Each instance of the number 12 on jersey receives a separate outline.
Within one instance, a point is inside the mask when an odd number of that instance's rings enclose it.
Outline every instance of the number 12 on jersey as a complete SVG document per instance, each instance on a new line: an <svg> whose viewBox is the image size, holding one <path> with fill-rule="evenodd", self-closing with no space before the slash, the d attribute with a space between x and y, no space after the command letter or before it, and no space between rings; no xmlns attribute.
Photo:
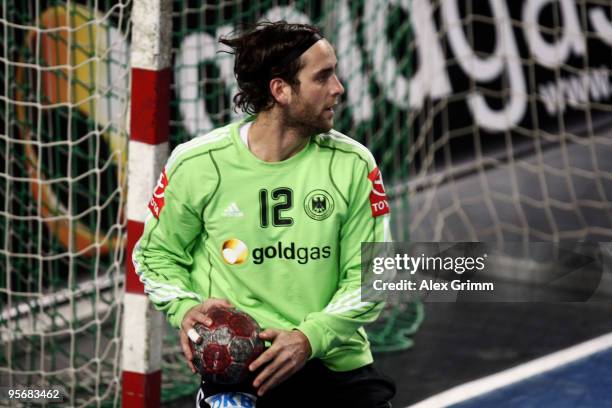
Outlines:
<svg viewBox="0 0 612 408"><path fill-rule="evenodd" d="M271 193L266 189L262 189L259 191L260 213L260 224L263 229L269 227L270 213L271 212L272 225L276 227L285 227L293 225L293 217L283 217L282 212L291 209L293 206L293 194L292 190L286 187L280 187L275 189Z"/></svg>

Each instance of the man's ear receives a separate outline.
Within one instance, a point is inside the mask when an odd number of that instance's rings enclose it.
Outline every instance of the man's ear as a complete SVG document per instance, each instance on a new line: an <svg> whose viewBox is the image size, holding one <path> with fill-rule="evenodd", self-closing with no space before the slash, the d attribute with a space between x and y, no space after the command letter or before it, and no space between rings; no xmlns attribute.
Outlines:
<svg viewBox="0 0 612 408"><path fill-rule="evenodd" d="M280 78L273 78L270 82L269 86L270 88L270 92L276 103L282 106L286 106L290 102L291 92L291 88L289 84Z"/></svg>

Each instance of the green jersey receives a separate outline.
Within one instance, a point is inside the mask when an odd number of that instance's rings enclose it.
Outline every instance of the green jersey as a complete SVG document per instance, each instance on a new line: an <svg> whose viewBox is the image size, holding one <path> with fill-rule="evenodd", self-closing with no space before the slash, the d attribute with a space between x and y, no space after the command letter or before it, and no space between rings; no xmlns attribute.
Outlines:
<svg viewBox="0 0 612 408"><path fill-rule="evenodd" d="M173 152L161 176L149 206L150 211L142 237L134 249L133 260L146 292L156 307L165 312L172 325L179 328L186 311L208 298L224 298L253 317L264 328L299 329L309 340L312 351L311 358L319 358L330 368L337 371L350 370L372 362L372 357L363 325L375 319L384 304L363 301L361 297L361 242L387 240L389 209L379 172L369 151L357 142L335 131L313 136L302 150L282 162L263 162L252 154L240 137L239 131L246 121L239 121L178 146Z"/></svg>

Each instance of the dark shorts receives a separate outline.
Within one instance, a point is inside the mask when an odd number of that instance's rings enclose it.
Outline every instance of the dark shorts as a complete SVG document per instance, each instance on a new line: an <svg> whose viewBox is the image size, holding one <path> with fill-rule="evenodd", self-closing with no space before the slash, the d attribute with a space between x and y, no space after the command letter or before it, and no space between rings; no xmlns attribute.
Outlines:
<svg viewBox="0 0 612 408"><path fill-rule="evenodd" d="M378 371L372 364L353 370L342 372L331 371L320 360L316 359L310 361L299 371L287 380L257 399L257 408L294 407L340 407L363 408L385 408L391 406L390 401L395 394L395 385L391 379ZM210 407L203 401L202 394L206 397L223 392L241 392L256 395L251 381L242 384L230 386L220 386L212 384L202 384L199 400L199 408L205 408Z"/></svg>

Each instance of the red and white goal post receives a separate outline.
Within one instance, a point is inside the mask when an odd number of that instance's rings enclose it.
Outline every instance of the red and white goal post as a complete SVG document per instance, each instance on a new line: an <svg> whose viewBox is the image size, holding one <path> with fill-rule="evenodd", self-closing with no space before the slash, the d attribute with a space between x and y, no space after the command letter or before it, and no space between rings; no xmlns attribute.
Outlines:
<svg viewBox="0 0 612 408"><path fill-rule="evenodd" d="M163 333L163 316L155 310L144 292L144 287L136 273L132 261L133 248L143 232L147 205L151 198L151 194L167 158L168 150L170 110L171 48L171 17L172 5L170 0L135 0L132 11L131 85L130 132L128 173L127 228L127 253L125 259L126 273L123 324L122 377L122 406L127 407L159 407L161 395L161 372Z"/></svg>

